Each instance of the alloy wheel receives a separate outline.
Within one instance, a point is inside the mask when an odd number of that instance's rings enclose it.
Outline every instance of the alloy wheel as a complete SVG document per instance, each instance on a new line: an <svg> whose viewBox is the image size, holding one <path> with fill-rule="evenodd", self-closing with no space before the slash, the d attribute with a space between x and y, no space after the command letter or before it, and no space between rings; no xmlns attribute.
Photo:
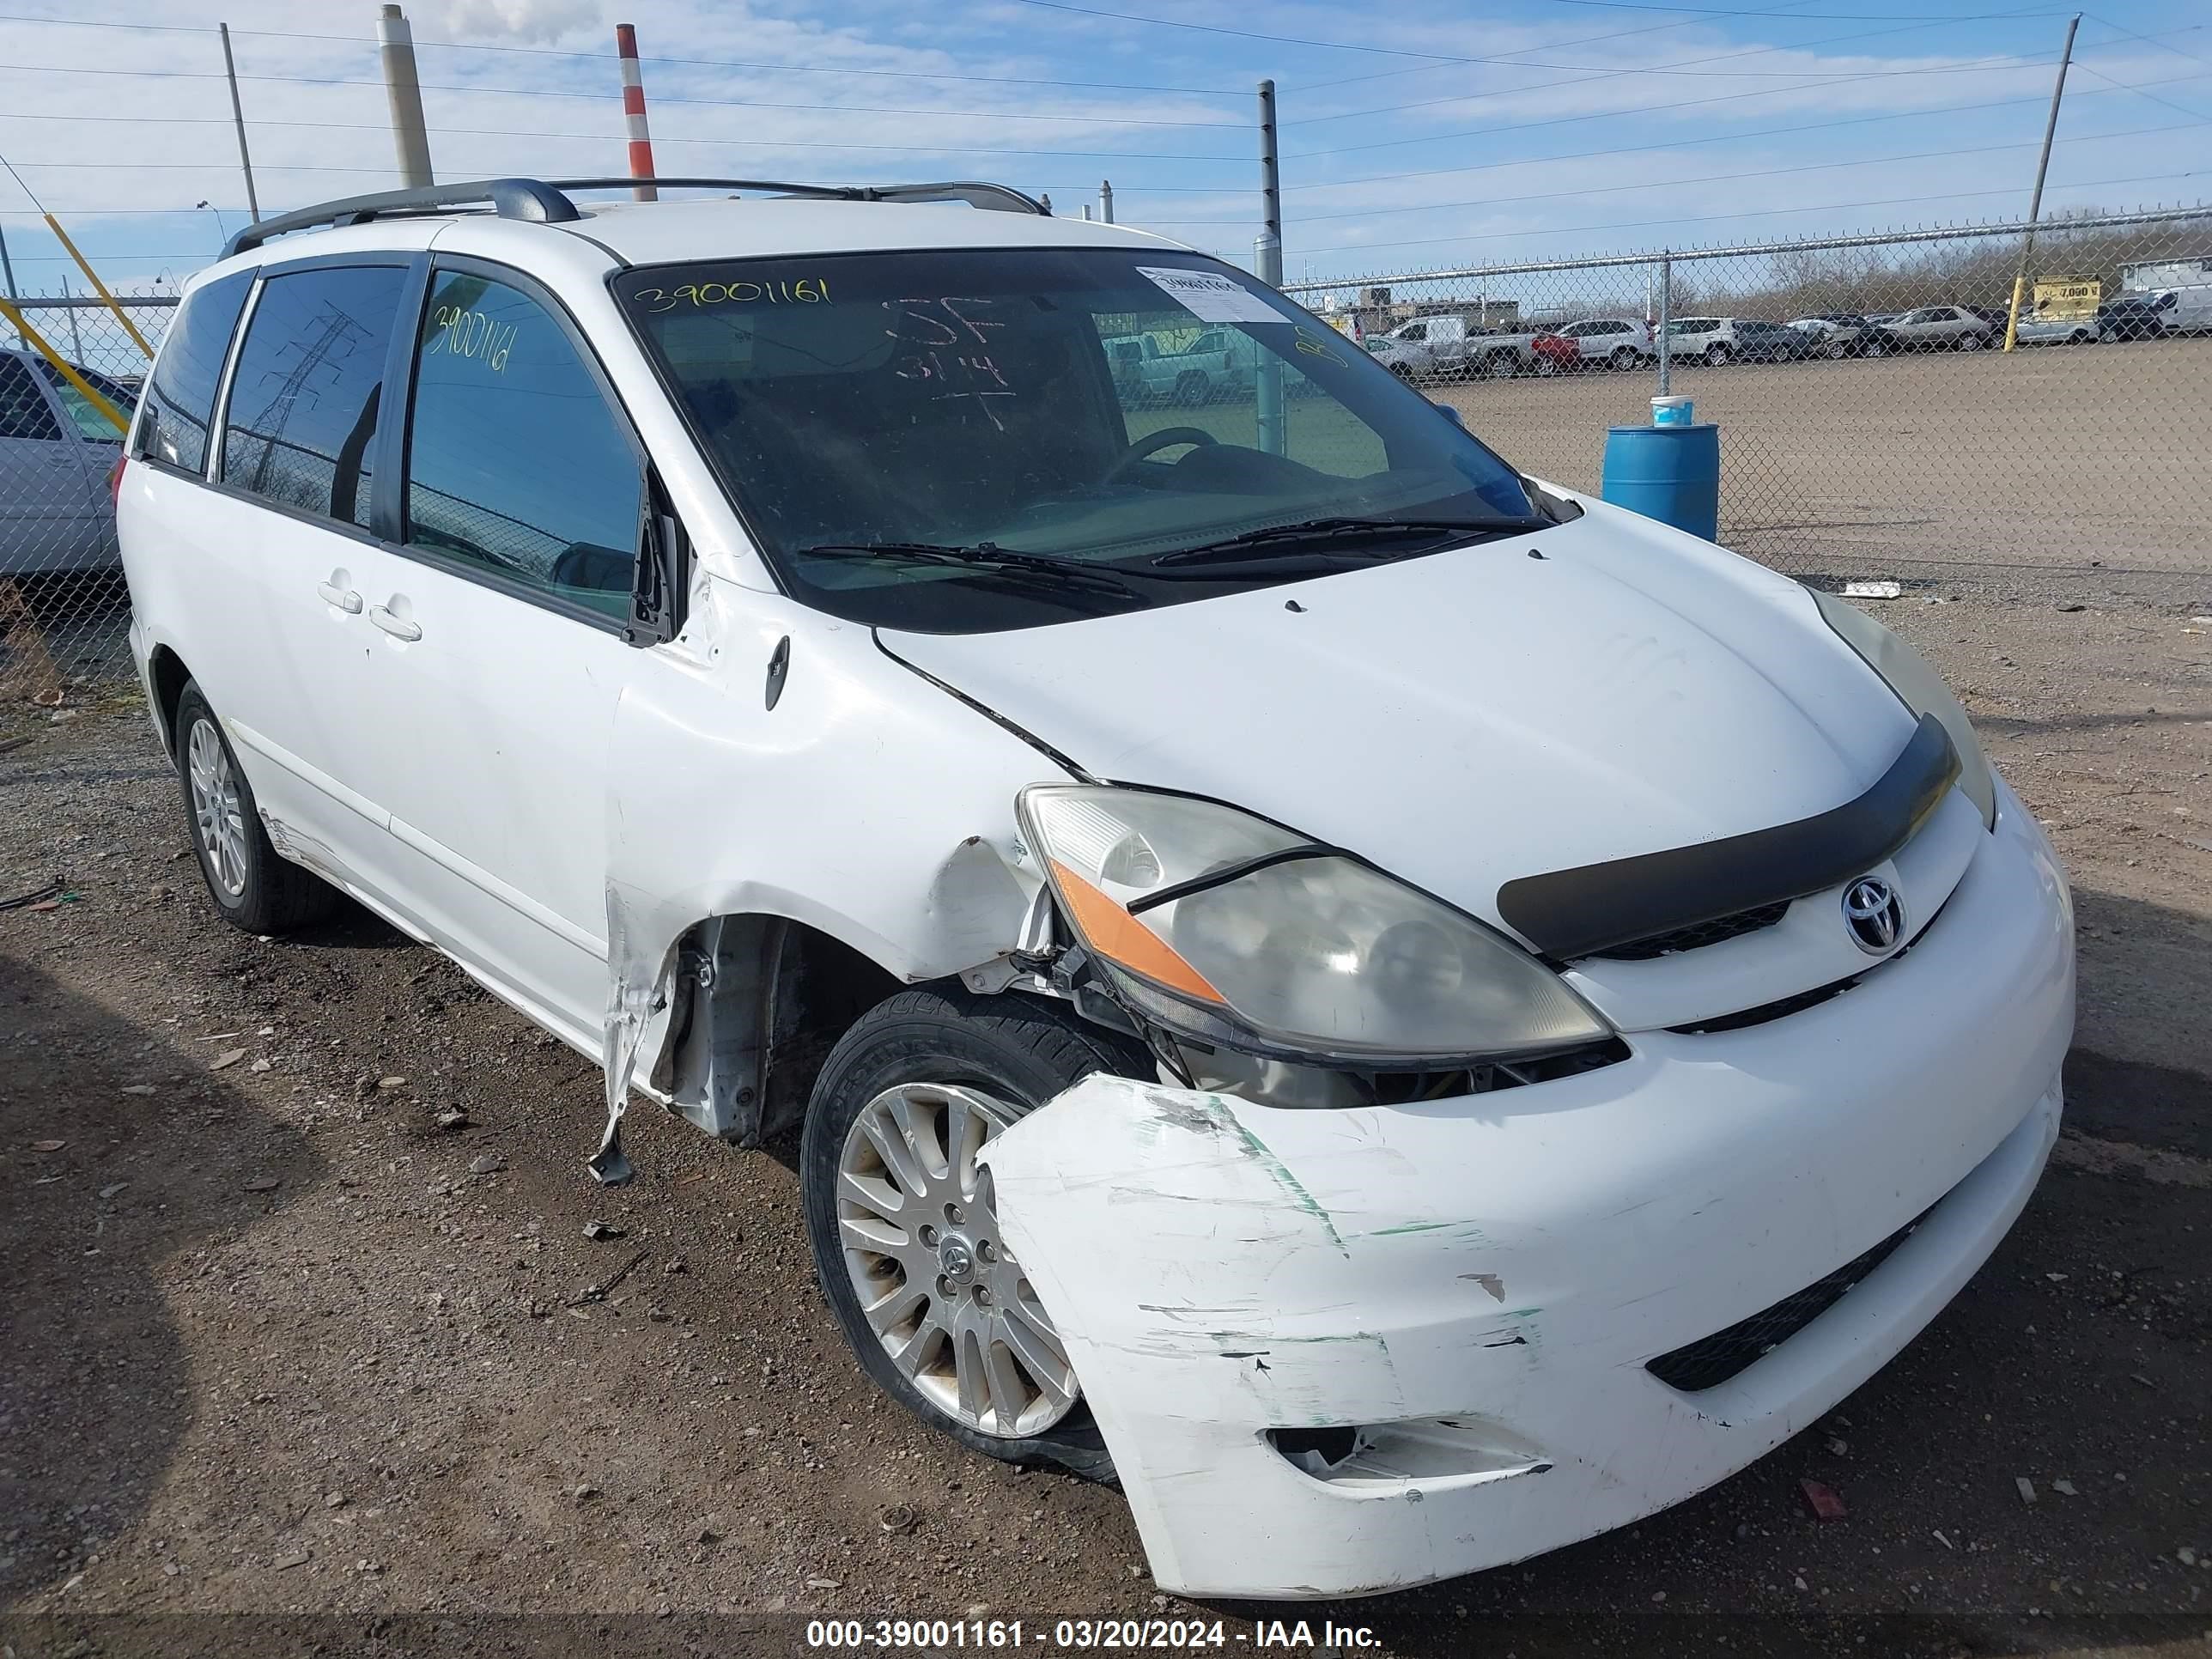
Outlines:
<svg viewBox="0 0 2212 1659"><path fill-rule="evenodd" d="M187 740L187 769L198 837L217 886L233 900L244 895L246 882L246 827L240 793L229 757L211 720L203 718L193 724Z"/></svg>
<svg viewBox="0 0 2212 1659"><path fill-rule="evenodd" d="M1010 1438L1032 1437L1058 1425L1079 1399L1079 1385L1052 1321L998 1229L988 1171L975 1162L977 1151L1020 1115L1005 1103L966 1085L915 1083L895 1085L869 1100L856 1115L840 1151L836 1203L843 1258L866 1319L898 1370L931 1404L975 1432Z"/></svg>

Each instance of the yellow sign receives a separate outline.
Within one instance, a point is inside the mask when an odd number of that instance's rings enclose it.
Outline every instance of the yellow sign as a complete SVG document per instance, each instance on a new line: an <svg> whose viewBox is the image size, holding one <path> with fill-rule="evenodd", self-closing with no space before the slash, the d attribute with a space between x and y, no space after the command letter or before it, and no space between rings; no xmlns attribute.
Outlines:
<svg viewBox="0 0 2212 1659"><path fill-rule="evenodd" d="M2094 316L2100 304L2102 285L2099 279L2066 276L2038 279L2034 285L2033 317L2046 320L2064 320Z"/></svg>

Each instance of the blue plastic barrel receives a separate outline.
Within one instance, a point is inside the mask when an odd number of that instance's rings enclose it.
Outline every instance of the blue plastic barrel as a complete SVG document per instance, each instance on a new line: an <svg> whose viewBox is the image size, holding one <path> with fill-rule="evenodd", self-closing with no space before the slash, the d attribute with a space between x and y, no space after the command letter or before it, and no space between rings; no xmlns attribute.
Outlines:
<svg viewBox="0 0 2212 1659"><path fill-rule="evenodd" d="M1623 426L1610 428L1604 451L1601 498L1709 540L1717 538L1720 468L1719 428L1711 422L1683 426Z"/></svg>

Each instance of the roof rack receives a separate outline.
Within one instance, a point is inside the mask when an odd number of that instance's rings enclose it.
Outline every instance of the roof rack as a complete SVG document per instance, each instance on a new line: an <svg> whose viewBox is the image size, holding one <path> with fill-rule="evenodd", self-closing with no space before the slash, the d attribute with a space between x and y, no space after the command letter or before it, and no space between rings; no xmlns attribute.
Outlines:
<svg viewBox="0 0 2212 1659"><path fill-rule="evenodd" d="M743 190L808 198L864 202L923 203L963 201L979 209L1049 215L1046 204L1006 185L967 181L884 185L833 185L721 178L623 178L547 180L509 178L385 191L341 198L288 213L243 228L227 240L222 258L257 248L275 237L299 230L365 223L381 217L433 213L453 208L489 205L497 216L538 224L572 222L582 216L567 191L652 185L659 187Z"/></svg>

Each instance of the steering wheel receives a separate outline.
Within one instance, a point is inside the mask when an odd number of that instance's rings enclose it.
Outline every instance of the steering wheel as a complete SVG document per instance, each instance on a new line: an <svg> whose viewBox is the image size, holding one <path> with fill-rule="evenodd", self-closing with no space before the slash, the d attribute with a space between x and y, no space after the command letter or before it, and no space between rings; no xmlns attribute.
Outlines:
<svg viewBox="0 0 2212 1659"><path fill-rule="evenodd" d="M1181 445L1212 447L1218 441L1212 434L1192 426L1176 426L1161 428L1133 441L1121 457L1110 466L1106 476L1108 483L1123 478L1132 467L1160 450Z"/></svg>

